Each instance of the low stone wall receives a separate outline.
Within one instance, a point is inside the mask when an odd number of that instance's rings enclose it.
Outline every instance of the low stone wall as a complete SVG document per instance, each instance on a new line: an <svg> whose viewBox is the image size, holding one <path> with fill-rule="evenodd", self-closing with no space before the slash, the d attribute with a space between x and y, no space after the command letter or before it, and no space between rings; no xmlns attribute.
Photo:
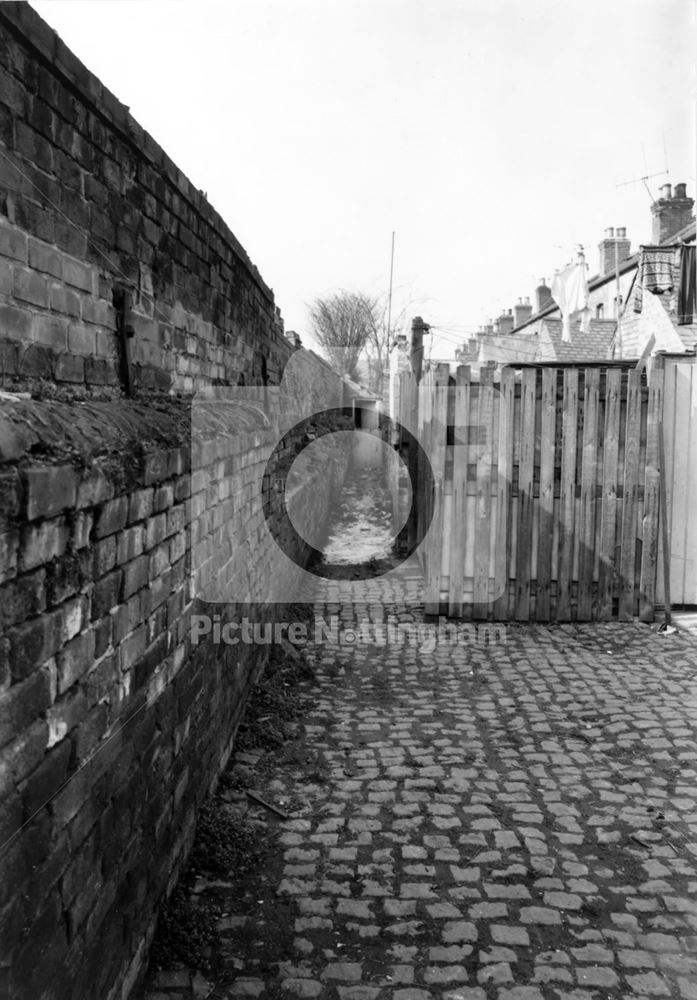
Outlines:
<svg viewBox="0 0 697 1000"><path fill-rule="evenodd" d="M274 545L264 523L263 503L274 517L283 496L271 473L258 490L275 430L239 426L209 442L216 455L207 473L191 471L191 404L67 403L29 400L0 403L0 788L0 884L0 972L10 1000L126 998L143 967L159 901L173 884L192 841L198 808L226 763L251 682L264 667L264 646L214 644L212 633L192 640L190 616L212 610L234 621L244 614L256 621L270 612L249 602L208 606L195 592L191 565L223 522L231 554L246 554L245 583L251 601L263 596ZM322 468L303 488L314 518L324 518L349 457L329 436ZM287 464L304 443L287 435L278 455ZM235 557L217 571L230 574L220 582L223 597L239 562Z"/></svg>

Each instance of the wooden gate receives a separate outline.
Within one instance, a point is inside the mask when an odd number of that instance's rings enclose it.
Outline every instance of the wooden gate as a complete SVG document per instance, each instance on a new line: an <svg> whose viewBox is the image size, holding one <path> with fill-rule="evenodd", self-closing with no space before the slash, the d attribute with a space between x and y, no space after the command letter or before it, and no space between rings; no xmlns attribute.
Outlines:
<svg viewBox="0 0 697 1000"><path fill-rule="evenodd" d="M422 467L414 469L418 486L408 529L412 538L426 532L420 555L425 578L427 614L445 613L462 618L532 621L654 618L659 516L659 441L663 377L662 360L657 358L650 374L624 364L504 367L496 382L493 367L484 367L475 382L468 366L459 366L453 379L446 364L427 371L418 387L412 374L401 375L399 421L416 428L433 473L432 489ZM417 464L414 455L405 457L412 467Z"/></svg>

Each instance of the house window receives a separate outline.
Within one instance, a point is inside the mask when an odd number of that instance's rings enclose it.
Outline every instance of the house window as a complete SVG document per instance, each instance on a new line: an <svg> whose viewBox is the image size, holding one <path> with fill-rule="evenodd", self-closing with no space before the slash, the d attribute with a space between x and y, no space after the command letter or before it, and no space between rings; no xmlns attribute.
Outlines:
<svg viewBox="0 0 697 1000"><path fill-rule="evenodd" d="M604 303L599 303L596 307L596 319L602 320L604 315Z"/></svg>

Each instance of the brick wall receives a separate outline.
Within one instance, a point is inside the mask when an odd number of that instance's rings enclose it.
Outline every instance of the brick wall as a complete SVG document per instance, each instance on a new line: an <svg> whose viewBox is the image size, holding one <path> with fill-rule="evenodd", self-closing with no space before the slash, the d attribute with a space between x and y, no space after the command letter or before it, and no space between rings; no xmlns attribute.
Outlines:
<svg viewBox="0 0 697 1000"><path fill-rule="evenodd" d="M53 381L88 394L119 395L123 383L114 299L124 287L128 295L125 322L134 335L129 340L136 389L191 392L209 384L277 382L290 352L271 292L224 221L117 99L91 74L27 4L0 3L0 385L25 387Z"/></svg>
<svg viewBox="0 0 697 1000"><path fill-rule="evenodd" d="M191 642L191 616L207 609L196 589L196 567L215 557L215 578L233 603L213 608L228 618L265 618L264 595L277 563L267 523L275 523L288 552L302 562L310 552L280 518L282 474L308 437L307 429L279 428L273 419L250 424L243 407L228 414L225 428L203 426L192 454L192 394L218 386L276 386L283 376L284 406L301 412L342 402L343 384L325 363L285 340L272 294L225 223L121 105L26 4L0 3L0 387L16 393L0 398L0 998L11 1000L126 1000L143 968L159 902L172 887L192 841L198 807L226 762L251 682L264 667L263 647ZM294 502L308 524L321 524L348 459L338 435L323 442L324 458L295 489ZM126 400L120 322L127 328L135 392ZM267 457L278 441L277 467L266 468ZM290 560L282 572L298 573Z"/></svg>
<svg viewBox="0 0 697 1000"><path fill-rule="evenodd" d="M214 610L230 620L263 620L268 611L250 604L205 606L192 588L192 557L225 520L231 552L251 553L244 566L249 597L263 594L273 544L264 526L258 482L275 439L273 428L230 427L227 435L211 434L211 475L190 472L189 404L156 409L135 403L92 402L79 405L53 401L0 402L0 442L6 459L0 468L0 843L9 842L0 853L0 976L10 1000L126 998L143 967L158 902L171 886L192 841L197 809L226 762L251 680L264 668L263 646L213 646L208 638L192 643L191 614ZM305 490L302 508L315 523L325 516L333 488L342 480L346 459L336 437L326 439L326 459ZM303 441L283 438L278 461L286 466ZM264 497L273 516L282 498L269 476ZM235 560L216 571L235 573Z"/></svg>

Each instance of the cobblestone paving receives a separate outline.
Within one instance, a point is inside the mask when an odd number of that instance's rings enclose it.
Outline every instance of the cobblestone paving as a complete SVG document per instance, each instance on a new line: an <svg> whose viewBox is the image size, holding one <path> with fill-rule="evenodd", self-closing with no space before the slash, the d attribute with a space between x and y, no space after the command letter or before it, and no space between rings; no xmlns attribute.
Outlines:
<svg viewBox="0 0 697 1000"><path fill-rule="evenodd" d="M505 642L476 641L422 652L414 646L322 645L311 650L318 678L307 685L315 706L304 721L304 745L321 763L323 773L310 783L292 768L278 771L266 793L299 806L279 828L283 865L266 899L251 899L219 885L226 915L220 922L219 954L231 975L215 984L185 973L164 973L150 999L175 996L320 998L324 1000L598 1000L602 998L697 998L697 647L695 637L681 632L662 638L644 625L611 623L582 626L508 626ZM326 619L336 613L347 629L367 616L379 622L392 595L374 583L375 605L359 610L342 604L340 583L331 603L315 608ZM397 613L404 623L421 619L408 601Z"/></svg>

